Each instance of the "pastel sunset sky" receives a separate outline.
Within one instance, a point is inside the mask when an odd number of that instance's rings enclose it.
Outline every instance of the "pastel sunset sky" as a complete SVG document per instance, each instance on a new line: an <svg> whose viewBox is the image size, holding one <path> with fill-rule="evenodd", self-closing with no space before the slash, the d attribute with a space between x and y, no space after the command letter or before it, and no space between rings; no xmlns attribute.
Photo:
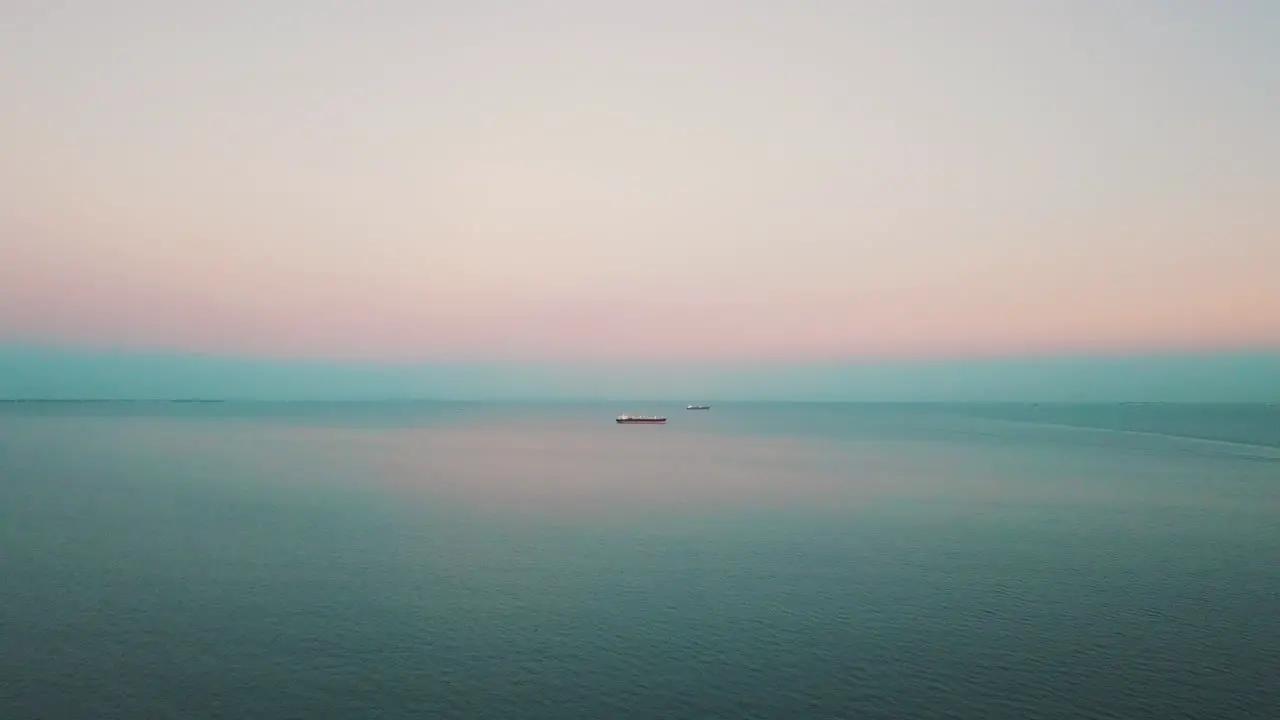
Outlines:
<svg viewBox="0 0 1280 720"><path fill-rule="evenodd" d="M1280 341L1280 3L1135 0L1126 2L649 0L458 0L10 1L0 12L0 345L342 363L834 362L1131 353L1274 351Z"/></svg>

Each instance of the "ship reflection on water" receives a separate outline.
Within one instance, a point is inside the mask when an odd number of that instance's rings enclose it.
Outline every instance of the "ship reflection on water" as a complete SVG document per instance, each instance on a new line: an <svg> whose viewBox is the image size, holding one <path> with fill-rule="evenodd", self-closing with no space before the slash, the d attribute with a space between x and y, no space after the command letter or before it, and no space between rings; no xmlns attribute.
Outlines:
<svg viewBox="0 0 1280 720"><path fill-rule="evenodd" d="M408 501L459 504L478 512L533 512L610 515L669 510L712 511L789 506L832 509L849 508L884 499L930 497L953 492L980 492L984 474L972 474L969 487L953 478L941 487L939 468L952 461L928 452L904 454L900 445L871 442L853 445L804 439L721 436L674 432L674 427L660 433L612 431L610 427L553 426L544 428L526 426L412 429L383 433L363 452L377 482Z"/></svg>

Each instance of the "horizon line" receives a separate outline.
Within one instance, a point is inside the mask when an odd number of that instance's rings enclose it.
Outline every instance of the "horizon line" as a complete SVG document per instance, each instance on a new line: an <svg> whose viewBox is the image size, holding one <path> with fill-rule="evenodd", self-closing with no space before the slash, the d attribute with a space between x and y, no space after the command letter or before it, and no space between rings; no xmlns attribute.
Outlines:
<svg viewBox="0 0 1280 720"><path fill-rule="evenodd" d="M0 397L0 404L294 404L324 403L341 404L445 403L464 404L582 404L629 403L685 405L690 401L671 399L560 397L536 398L429 398L415 397L393 398L262 398L102 397L61 398L49 397ZM725 404L732 405L751 404L910 405L954 405L965 404L998 405L1243 405L1280 406L1280 402L1265 400L1237 401L1209 400L1131 400L935 399L817 399L759 399L705 400L706 405Z"/></svg>
<svg viewBox="0 0 1280 720"><path fill-rule="evenodd" d="M120 357L142 357L283 365L332 365L389 369L435 366L508 367L561 367L584 366L612 367L635 366L659 368L674 367L740 367L771 368L865 365L921 365L1019 362L1199 358L1248 355L1280 355L1280 342L1245 344L1213 348L1178 346L1138 348L1052 349L1030 349L1018 352L910 353L879 353L785 359L778 357L636 359L605 357L568 358L426 357L411 359L363 359L316 355L257 355L248 353L198 351L176 348L69 345L55 342L7 342L0 339L0 352L52 353Z"/></svg>

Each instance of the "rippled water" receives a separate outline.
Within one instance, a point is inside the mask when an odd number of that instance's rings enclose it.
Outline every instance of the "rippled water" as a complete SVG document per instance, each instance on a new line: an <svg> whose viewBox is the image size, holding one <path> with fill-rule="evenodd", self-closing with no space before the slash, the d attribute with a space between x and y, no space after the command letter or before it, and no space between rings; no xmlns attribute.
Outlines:
<svg viewBox="0 0 1280 720"><path fill-rule="evenodd" d="M0 405L0 718L976 718L1280 718L1280 408L1262 406L717 405L709 412L685 412L679 405L225 404ZM611 417L621 411L668 413L667 426L616 426Z"/></svg>

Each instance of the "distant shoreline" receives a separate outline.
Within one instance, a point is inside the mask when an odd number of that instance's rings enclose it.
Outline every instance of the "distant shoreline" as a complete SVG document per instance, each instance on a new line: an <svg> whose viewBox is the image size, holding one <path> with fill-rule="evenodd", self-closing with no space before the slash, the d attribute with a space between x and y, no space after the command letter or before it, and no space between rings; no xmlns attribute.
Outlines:
<svg viewBox="0 0 1280 720"><path fill-rule="evenodd" d="M36 398L0 398L0 403L13 404L108 404L131 403L185 403L192 404L223 403L228 401L221 399L130 399L126 398L116 399L58 399Z"/></svg>

